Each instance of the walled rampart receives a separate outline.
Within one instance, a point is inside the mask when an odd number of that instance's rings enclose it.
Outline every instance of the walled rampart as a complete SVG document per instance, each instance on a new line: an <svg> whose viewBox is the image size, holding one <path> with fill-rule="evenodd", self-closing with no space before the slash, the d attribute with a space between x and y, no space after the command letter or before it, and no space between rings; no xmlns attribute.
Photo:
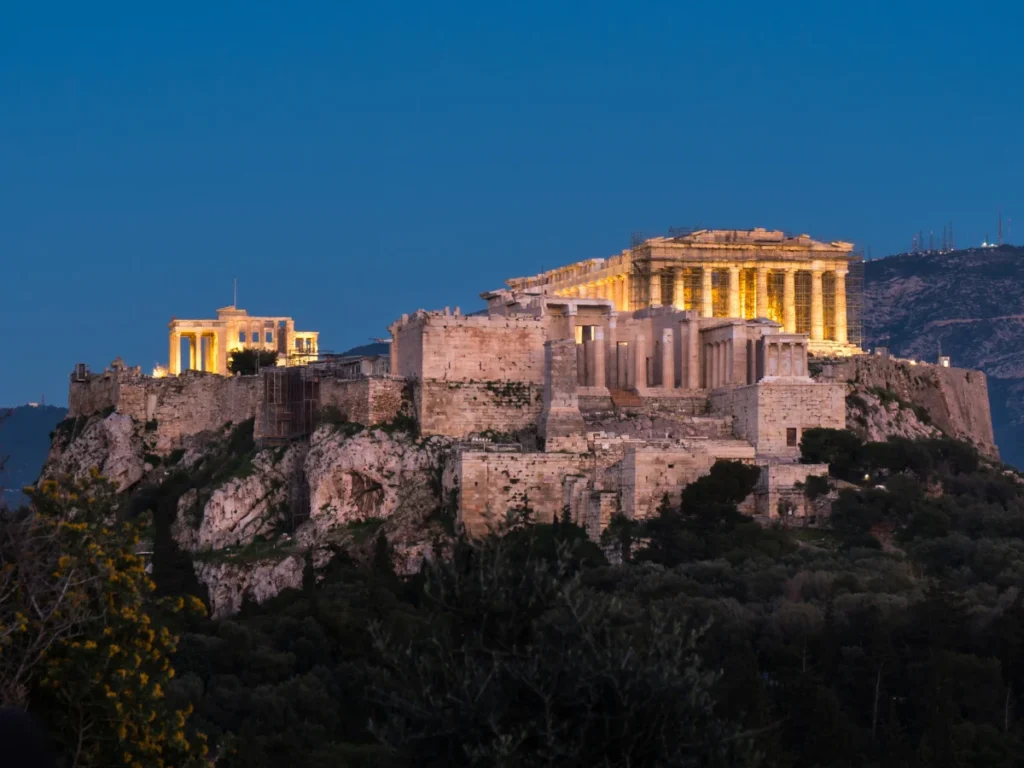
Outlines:
<svg viewBox="0 0 1024 768"><path fill-rule="evenodd" d="M767 464L762 467L762 471L755 489L755 513L772 521L780 519L780 501L793 518L805 518L814 513L813 506L808 499L803 486L810 476L828 476L828 464Z"/></svg>
<svg viewBox="0 0 1024 768"><path fill-rule="evenodd" d="M320 380L320 402L321 408L333 406L337 408L341 415L349 421L369 426L391 422L401 413L403 406L403 392L405 385L404 380L381 377L371 377L344 380L325 377Z"/></svg>
<svg viewBox="0 0 1024 768"><path fill-rule="evenodd" d="M438 313L418 313L392 325L397 370L391 372L402 377L422 380L473 381L516 380L539 385L543 382L545 327L543 319L533 317L467 316Z"/></svg>
<svg viewBox="0 0 1024 768"><path fill-rule="evenodd" d="M683 487L709 472L713 464L720 459L753 462L754 450L748 444L734 440L694 440L691 445L670 447L650 446L632 448L627 451L622 463L621 486L622 511L625 516L634 520L652 517L667 493L671 504L679 505Z"/></svg>
<svg viewBox="0 0 1024 768"><path fill-rule="evenodd" d="M503 523L509 510L528 504L536 522L551 522L560 516L566 503L564 490L567 479L589 477L593 471L594 459L592 455L563 453L501 453L481 451L462 451L456 459L459 494L458 518L469 535L483 535L490 527Z"/></svg>
<svg viewBox="0 0 1024 768"><path fill-rule="evenodd" d="M845 385L831 382L791 382L775 381L716 391L712 394L712 411L732 416L734 433L737 437L752 443L758 455L791 458L799 456L799 443L804 429L818 427L841 429L846 427Z"/></svg>
<svg viewBox="0 0 1024 768"><path fill-rule="evenodd" d="M542 406L542 387L538 384L515 381L448 381L426 380L413 383L415 415L422 435L445 435L458 438L474 433L489 431L509 433L536 428Z"/></svg>
<svg viewBox="0 0 1024 768"><path fill-rule="evenodd" d="M820 380L850 383L862 388L888 390L904 401L925 407L933 424L949 436L972 443L985 455L995 458L999 456L993 433L986 375L980 371L926 364L917 364L870 355L861 355L842 362L824 364L819 376Z"/></svg>

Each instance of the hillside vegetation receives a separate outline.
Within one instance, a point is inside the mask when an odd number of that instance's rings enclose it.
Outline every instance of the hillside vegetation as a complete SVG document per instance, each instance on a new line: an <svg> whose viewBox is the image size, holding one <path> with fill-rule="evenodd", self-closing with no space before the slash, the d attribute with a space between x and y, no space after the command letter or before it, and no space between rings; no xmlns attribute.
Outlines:
<svg viewBox="0 0 1024 768"><path fill-rule="evenodd" d="M725 461L685 490L679 507L666 503L646 523L616 519L599 547L571 522L534 525L529 502L511 512L504 528L479 541L456 538L410 578L396 575L388 540L378 533L370 552L341 552L316 576L310 562L301 586L223 620L166 611L205 595L166 535L156 545L153 571L163 603L140 607L179 638L161 706L183 714L182 743L200 744L204 733L219 766L858 766L1014 766L1024 757L1024 482L1016 472L982 459L972 447L941 436L868 443L847 431L808 430L801 445L805 461L830 463L831 479L809 485L804 493L832 506L832 526L822 529L763 528L737 512L737 503L754 487L757 471ZM30 706L67 740L76 734L64 700L52 695L51 679L38 673L28 683ZM117 505L130 526L146 525L163 502L152 494ZM76 698L92 700L88 680L76 680ZM100 751L117 755L117 731L100 730L113 741ZM104 633L93 633L99 656L110 653Z"/></svg>

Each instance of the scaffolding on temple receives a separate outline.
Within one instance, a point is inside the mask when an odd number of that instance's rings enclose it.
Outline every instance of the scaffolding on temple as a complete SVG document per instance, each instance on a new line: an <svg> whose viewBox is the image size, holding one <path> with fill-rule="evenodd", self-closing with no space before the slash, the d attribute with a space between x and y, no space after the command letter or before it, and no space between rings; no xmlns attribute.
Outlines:
<svg viewBox="0 0 1024 768"><path fill-rule="evenodd" d="M811 273L807 271L797 271L794 276L794 297L795 321L795 333L810 334L811 330L812 279Z"/></svg>
<svg viewBox="0 0 1024 768"><path fill-rule="evenodd" d="M864 258L862 252L855 252L850 255L846 285L847 325L847 335L849 343L863 349L864 335L863 313L864 299Z"/></svg>
<svg viewBox="0 0 1024 768"><path fill-rule="evenodd" d="M261 445L284 445L309 435L315 427L319 411L320 393L320 372L306 366L278 367L263 369L264 383L264 401Z"/></svg>

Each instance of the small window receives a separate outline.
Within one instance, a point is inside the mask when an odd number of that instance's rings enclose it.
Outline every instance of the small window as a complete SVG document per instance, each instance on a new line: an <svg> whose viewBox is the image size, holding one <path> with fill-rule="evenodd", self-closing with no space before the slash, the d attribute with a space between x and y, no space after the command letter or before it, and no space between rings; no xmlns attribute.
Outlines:
<svg viewBox="0 0 1024 768"><path fill-rule="evenodd" d="M793 447L797 446L797 435L798 431L797 428L787 428L786 433L786 443L788 447Z"/></svg>
<svg viewBox="0 0 1024 768"><path fill-rule="evenodd" d="M246 339L246 332L244 331L240 331L239 334L239 342L241 343L245 343Z"/></svg>
<svg viewBox="0 0 1024 768"><path fill-rule="evenodd" d="M265 333L265 342L269 344L273 342L273 333L269 331Z"/></svg>

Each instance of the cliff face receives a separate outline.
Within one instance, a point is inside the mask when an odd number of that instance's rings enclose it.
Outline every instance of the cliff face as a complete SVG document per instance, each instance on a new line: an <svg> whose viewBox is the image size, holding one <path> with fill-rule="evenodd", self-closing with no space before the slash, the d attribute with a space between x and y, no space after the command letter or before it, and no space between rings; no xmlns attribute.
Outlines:
<svg viewBox="0 0 1024 768"><path fill-rule="evenodd" d="M954 366L980 370L986 374L995 442L1004 461L1024 467L1024 248L1006 246L944 253L906 254L866 262L865 269L865 345L888 345L893 352L903 357L934 362L939 354L949 355Z"/></svg>
<svg viewBox="0 0 1024 768"><path fill-rule="evenodd" d="M849 428L869 440L885 440L888 436L915 437L933 436L942 433L974 445L984 456L999 460L999 452L994 439L986 377L978 371L924 364L912 365L907 362L872 356L860 356L842 362L825 364L820 374L821 379L847 382L849 389L847 400L847 422Z"/></svg>

